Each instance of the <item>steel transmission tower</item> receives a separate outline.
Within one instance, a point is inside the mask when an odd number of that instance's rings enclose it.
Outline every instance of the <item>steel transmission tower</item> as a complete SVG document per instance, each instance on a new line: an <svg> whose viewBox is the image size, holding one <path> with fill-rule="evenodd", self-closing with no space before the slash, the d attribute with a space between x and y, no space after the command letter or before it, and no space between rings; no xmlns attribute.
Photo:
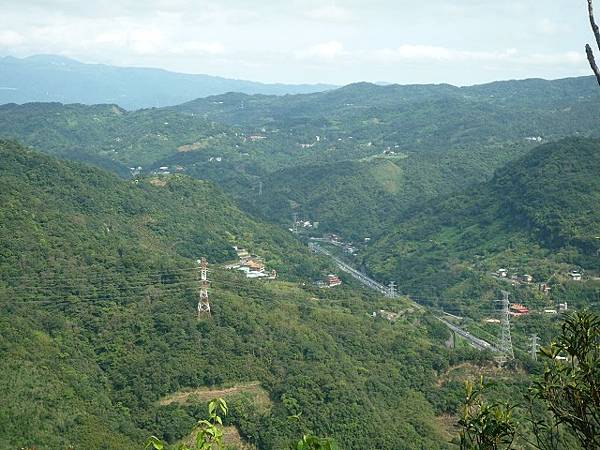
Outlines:
<svg viewBox="0 0 600 450"><path fill-rule="evenodd" d="M510 328L509 311L510 302L509 301L509 293L505 291L502 291L503 297L500 301L502 306L501 315L501 335L498 344L498 348L500 355L497 359L500 365L507 361L514 359L514 353L512 344Z"/></svg>
<svg viewBox="0 0 600 450"><path fill-rule="evenodd" d="M390 281L388 285L388 296L391 298L395 298L396 296L396 286L394 281Z"/></svg>
<svg viewBox="0 0 600 450"><path fill-rule="evenodd" d="M201 260L198 260L200 272L199 287L199 299L197 307L198 317L199 319L206 316L211 317L211 311L208 294L208 289L209 283L207 275L208 271L208 266L206 258L203 257Z"/></svg>
<svg viewBox="0 0 600 450"><path fill-rule="evenodd" d="M537 334L532 334L531 339L531 356L533 360L537 361L537 354L539 346L538 342L538 338Z"/></svg>

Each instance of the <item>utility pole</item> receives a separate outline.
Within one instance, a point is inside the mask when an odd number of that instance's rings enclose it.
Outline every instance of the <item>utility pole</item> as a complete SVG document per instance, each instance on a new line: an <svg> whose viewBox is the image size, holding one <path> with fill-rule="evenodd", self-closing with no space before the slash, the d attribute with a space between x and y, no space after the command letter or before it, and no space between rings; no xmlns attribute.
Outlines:
<svg viewBox="0 0 600 450"><path fill-rule="evenodd" d="M503 296L502 300L496 300L501 302L502 306L501 315L501 335L498 344L498 349L500 352L500 356L496 358L500 366L501 365L510 360L514 359L514 355L510 331L509 308L510 304L509 299L509 293L506 291L502 291Z"/></svg>
<svg viewBox="0 0 600 450"><path fill-rule="evenodd" d="M203 257L202 259L197 261L199 264L200 273L199 286L199 299L197 307L198 319L211 316L211 311L208 294L208 289L209 283L207 275L208 269L207 259Z"/></svg>
<svg viewBox="0 0 600 450"><path fill-rule="evenodd" d="M259 181L259 190L258 195L261 196L262 196L262 193L263 185L262 181Z"/></svg>
<svg viewBox="0 0 600 450"><path fill-rule="evenodd" d="M298 232L298 213L294 212L293 215L293 225L292 230L295 234L296 233Z"/></svg>
<svg viewBox="0 0 600 450"><path fill-rule="evenodd" d="M395 298L396 296L396 286L394 281L390 281L388 285L388 296L391 298Z"/></svg>
<svg viewBox="0 0 600 450"><path fill-rule="evenodd" d="M533 333L531 337L531 356L534 361L537 361L537 354L539 346L538 342L538 338L537 334Z"/></svg>

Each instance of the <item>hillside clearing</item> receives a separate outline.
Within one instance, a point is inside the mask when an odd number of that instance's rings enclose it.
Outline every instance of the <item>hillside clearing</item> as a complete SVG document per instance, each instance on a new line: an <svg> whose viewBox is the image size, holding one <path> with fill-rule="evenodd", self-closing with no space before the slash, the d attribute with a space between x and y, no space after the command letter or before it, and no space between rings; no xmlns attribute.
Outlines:
<svg viewBox="0 0 600 450"><path fill-rule="evenodd" d="M226 398L239 394L244 394L250 396L257 407L261 409L268 409L271 405L271 401L266 390L263 389L257 380L252 382L236 384L231 387L211 388L204 387L191 390L182 390L164 397L157 402L163 406L175 403L180 404L199 403L208 402L215 398Z"/></svg>

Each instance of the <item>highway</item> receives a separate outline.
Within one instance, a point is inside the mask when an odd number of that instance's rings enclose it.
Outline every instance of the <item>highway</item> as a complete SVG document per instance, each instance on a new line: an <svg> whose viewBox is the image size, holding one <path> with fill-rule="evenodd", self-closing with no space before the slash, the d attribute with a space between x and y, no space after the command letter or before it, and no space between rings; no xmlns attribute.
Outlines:
<svg viewBox="0 0 600 450"><path fill-rule="evenodd" d="M469 341L472 346L480 350L490 350L496 352L498 351L493 345L486 341L479 338L451 323L441 318L436 316L436 318L446 325L449 328L453 331Z"/></svg>
<svg viewBox="0 0 600 450"><path fill-rule="evenodd" d="M355 269L338 258L315 242L311 242L307 245L314 251L326 255L336 262L336 263L341 270L349 274L363 284L372 289L375 290L388 297L393 298L397 296L394 292L391 292L389 288Z"/></svg>
<svg viewBox="0 0 600 450"><path fill-rule="evenodd" d="M389 288L355 269L322 247L314 239L308 244L311 250L325 255L332 259L338 266L341 270L349 274L363 284L370 288L379 292L387 297L393 298L399 296L395 292L391 292ZM474 347L480 350L490 350L496 352L499 350L488 342L475 336L455 325L441 318L436 316L436 318L446 325L450 329L468 341ZM330 243L331 242L325 239L320 240Z"/></svg>

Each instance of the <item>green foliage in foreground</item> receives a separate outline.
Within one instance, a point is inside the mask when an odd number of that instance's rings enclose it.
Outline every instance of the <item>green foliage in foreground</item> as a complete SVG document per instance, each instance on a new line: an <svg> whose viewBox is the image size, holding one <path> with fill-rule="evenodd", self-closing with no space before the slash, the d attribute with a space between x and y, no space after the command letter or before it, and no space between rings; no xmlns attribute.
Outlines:
<svg viewBox="0 0 600 450"><path fill-rule="evenodd" d="M466 398L458 424L461 428L460 439L460 446L462 450L496 450L500 448L511 448L516 432L516 425L512 416L513 407L506 404L495 403L489 404L483 401L482 395L485 389L482 378L478 384L468 381L466 385Z"/></svg>
<svg viewBox="0 0 600 450"><path fill-rule="evenodd" d="M211 401L208 405L208 410L209 418L198 422L195 431L197 434L195 440L195 445L191 448L185 444L178 445L176 450L221 450L223 447L223 417L227 415L228 409L226 401L222 397ZM338 447L334 440L327 438L322 438L312 435L304 435L291 450L338 450ZM155 436L151 436L143 449L163 450L166 446L160 439Z"/></svg>
<svg viewBox="0 0 600 450"><path fill-rule="evenodd" d="M600 315L584 311L566 316L559 336L549 346L542 348L540 353L546 361L545 373L535 381L530 389L530 402L537 402L538 413L530 406L525 414L525 422L520 424L513 416L513 410L525 405L491 402L482 398L487 388L482 379L477 385L471 382L466 383L466 398L458 424L461 428L460 445L463 450L492 450L522 448L530 448L550 450L582 448L588 450L600 449ZM538 414L541 406L543 415Z"/></svg>
<svg viewBox="0 0 600 450"><path fill-rule="evenodd" d="M178 450L220 450L223 445L223 430L222 432L223 421L222 417L227 416L228 408L226 401L222 397L211 401L208 405L208 419L199 420L195 430L197 433L193 449L184 444L177 447ZM164 450L164 444L160 439L155 436L151 436L148 440L144 448L145 450L149 449L160 450Z"/></svg>
<svg viewBox="0 0 600 450"><path fill-rule="evenodd" d="M542 380L535 383L532 391L534 396L543 401L552 414L556 426L564 426L575 434L584 449L600 449L600 315L584 312L568 316L562 326L562 332L556 341L552 342L550 346L542 348L541 352L550 362L545 371ZM556 362L558 357L565 357L567 362Z"/></svg>

